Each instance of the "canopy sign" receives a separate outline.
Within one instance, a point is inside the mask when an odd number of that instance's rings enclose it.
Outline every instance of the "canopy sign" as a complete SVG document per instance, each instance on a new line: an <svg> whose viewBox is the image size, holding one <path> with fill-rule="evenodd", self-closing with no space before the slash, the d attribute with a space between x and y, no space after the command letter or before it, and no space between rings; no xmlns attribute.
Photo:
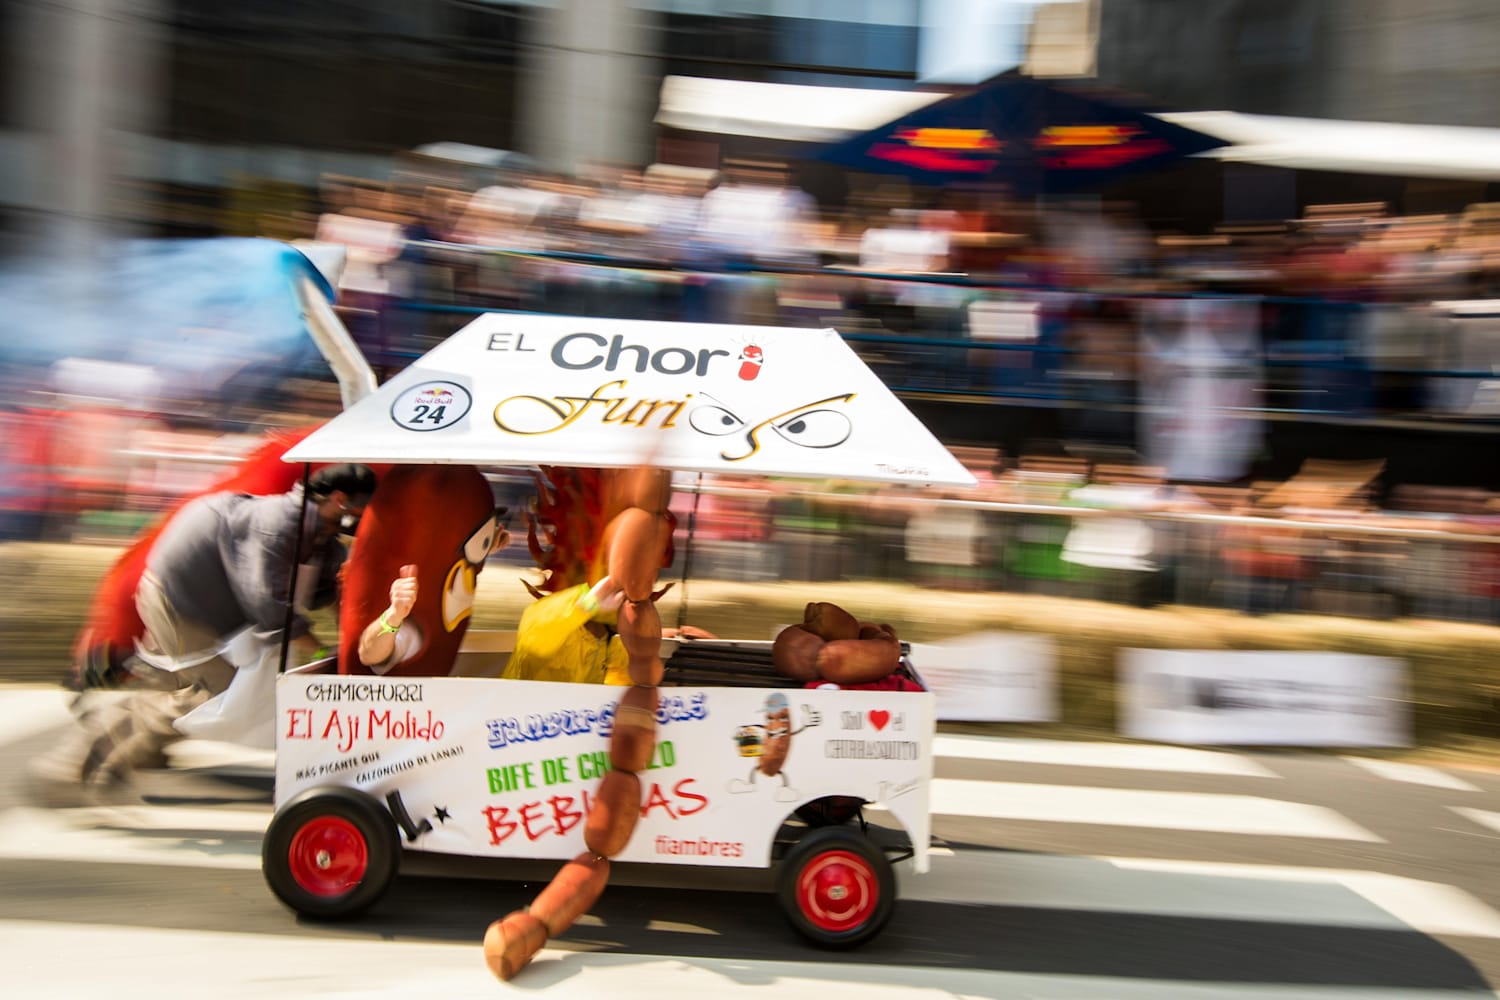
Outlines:
<svg viewBox="0 0 1500 1000"><path fill-rule="evenodd" d="M969 485L975 480L865 365L834 330L652 322L488 313L466 327L288 451L286 460L626 467L644 463L681 471Z"/></svg>

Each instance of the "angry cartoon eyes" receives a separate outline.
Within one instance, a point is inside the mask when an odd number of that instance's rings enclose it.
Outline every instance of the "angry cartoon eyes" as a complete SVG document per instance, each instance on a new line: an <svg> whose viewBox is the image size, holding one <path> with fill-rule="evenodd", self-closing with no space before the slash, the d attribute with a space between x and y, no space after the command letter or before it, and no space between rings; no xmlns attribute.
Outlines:
<svg viewBox="0 0 1500 1000"><path fill-rule="evenodd" d="M850 393L817 401L772 417L753 426L719 403L708 403L697 406L689 415L689 425L701 433L712 436L726 436L743 431L749 450L739 455L722 454L726 460L745 459L760 449L759 434L768 427L785 440L800 447L818 449L835 447L846 441L852 432L852 423L844 412L826 407L827 403L846 402L855 396Z"/></svg>
<svg viewBox="0 0 1500 1000"><path fill-rule="evenodd" d="M502 520L507 511L502 507L488 515L468 537L463 544L462 549L465 558L471 565L482 565L490 553L500 533Z"/></svg>

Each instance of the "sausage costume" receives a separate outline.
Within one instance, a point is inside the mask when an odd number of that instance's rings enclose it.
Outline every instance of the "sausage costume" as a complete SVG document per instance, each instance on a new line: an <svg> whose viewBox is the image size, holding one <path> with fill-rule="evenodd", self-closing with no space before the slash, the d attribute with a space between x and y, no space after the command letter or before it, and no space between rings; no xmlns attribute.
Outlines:
<svg viewBox="0 0 1500 1000"><path fill-rule="evenodd" d="M362 518L350 558L345 564L340 609L341 628L339 673L438 676L450 674L471 617L478 575L502 529L489 484L475 467L466 465L398 465L384 475ZM387 607L391 582L405 565L417 565L418 596L389 662L370 668L361 663L358 651L361 625L374 619Z"/></svg>
<svg viewBox="0 0 1500 1000"><path fill-rule="evenodd" d="M533 554L548 571L548 586L560 590L608 575L625 591L616 626L627 655L628 686L617 705L610 747L611 768L599 785L585 821L584 838L587 850L568 862L528 908L513 912L488 926L482 946L488 967L503 981L512 978L550 938L562 933L595 903L609 878L610 858L625 848L640 817L641 783L637 773L648 765L655 748L658 689L665 670L659 653L662 634L653 588L658 570L671 561L672 516L668 510L670 475L662 469L643 468L610 472L546 470L529 536ZM588 526L565 514L573 504L597 510L605 527L598 550L587 549L565 533ZM552 542L550 550L543 546L544 536ZM564 557L574 556L570 570Z"/></svg>

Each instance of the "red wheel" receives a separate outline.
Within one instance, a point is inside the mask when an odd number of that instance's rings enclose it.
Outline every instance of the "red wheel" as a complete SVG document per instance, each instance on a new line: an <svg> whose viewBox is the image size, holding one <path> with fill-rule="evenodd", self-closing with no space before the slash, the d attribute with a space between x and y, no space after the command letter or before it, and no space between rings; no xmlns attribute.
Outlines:
<svg viewBox="0 0 1500 1000"><path fill-rule="evenodd" d="M302 889L318 897L335 897L348 892L362 881L368 868L369 854L365 839L354 825L340 816L316 817L295 832L288 850L288 866L291 876Z"/></svg>
<svg viewBox="0 0 1500 1000"><path fill-rule="evenodd" d="M825 828L810 833L797 843L783 864L778 887L778 899L794 927L813 942L824 947L850 947L870 939L881 930L895 909L895 877L887 857L863 836L849 829Z"/></svg>
<svg viewBox="0 0 1500 1000"><path fill-rule="evenodd" d="M400 844L391 815L378 802L353 788L337 787L307 790L294 798L277 811L264 837L262 851L263 872L271 889L282 901L304 916L327 919L350 916L368 907L384 894L399 867Z"/></svg>

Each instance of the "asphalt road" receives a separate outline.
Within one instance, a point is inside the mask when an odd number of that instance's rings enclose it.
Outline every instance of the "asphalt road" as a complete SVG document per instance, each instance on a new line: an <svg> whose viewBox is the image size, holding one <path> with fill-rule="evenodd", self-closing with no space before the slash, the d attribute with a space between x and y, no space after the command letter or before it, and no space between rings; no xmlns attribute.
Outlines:
<svg viewBox="0 0 1500 1000"><path fill-rule="evenodd" d="M62 809L40 805L20 763L51 746L70 719L57 689L0 684L0 739L15 765L0 772L0 953L7 967L7 997L306 997L489 996L518 991L573 997L741 996L880 997L1210 998L1493 997L1500 978L1500 881L1492 862L1500 836L1500 774L1301 753L1247 754L1127 744L939 734L933 811L938 850L930 873L915 876L899 864L901 902L883 935L855 952L822 952L795 936L764 889L768 873L720 874L708 869L619 869L599 904L513 981L499 984L483 966L479 944L488 922L529 901L549 873L493 864L480 878L430 874L410 863L387 897L357 922L324 925L299 919L269 894L259 870L260 835L271 813L269 756L210 744L181 744L172 770L143 776L131 799Z"/></svg>

